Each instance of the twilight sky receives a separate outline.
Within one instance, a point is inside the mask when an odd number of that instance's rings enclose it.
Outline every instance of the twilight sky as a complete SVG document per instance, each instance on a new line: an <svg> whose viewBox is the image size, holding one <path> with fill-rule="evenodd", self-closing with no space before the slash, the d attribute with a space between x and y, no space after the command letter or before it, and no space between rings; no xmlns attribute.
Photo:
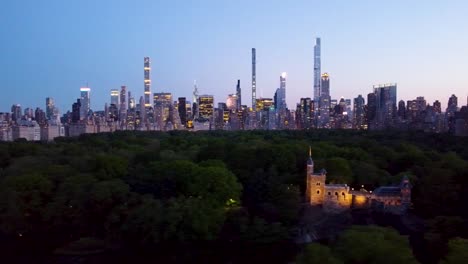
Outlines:
<svg viewBox="0 0 468 264"><path fill-rule="evenodd" d="M241 79L243 104L251 105L251 48L257 48L257 96L271 97L278 86L281 72L287 71L287 104L293 110L300 97L313 97L313 49L315 37L322 38L322 72L330 73L332 98L353 98L360 94L366 96L372 89L373 84L396 82L398 86L398 99L410 100L423 94L428 102L440 99L445 109L449 95L456 94L459 98L459 104L465 105L468 91L468 1L396 0L388 1L378 0L328 1L306 0L281 1L271 0L73 0L3 0L0 9L0 82L1 86L0 111L9 111L12 104L19 103L24 107L45 107L45 97L53 97L63 114L79 96L79 88L89 83L92 90L91 105L94 110L102 110L105 102L110 102L110 89L126 85L137 99L143 94L143 56L150 56L152 60L152 92L172 92L175 98L182 96L192 98L193 80L197 80L201 94L214 94L216 102L225 101L227 94L235 92L236 79Z"/></svg>

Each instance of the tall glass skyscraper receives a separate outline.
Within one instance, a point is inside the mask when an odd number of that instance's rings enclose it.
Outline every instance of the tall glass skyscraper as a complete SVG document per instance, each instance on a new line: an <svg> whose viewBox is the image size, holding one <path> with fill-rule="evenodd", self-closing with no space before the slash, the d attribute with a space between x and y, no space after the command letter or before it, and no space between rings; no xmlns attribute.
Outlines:
<svg viewBox="0 0 468 264"><path fill-rule="evenodd" d="M395 122L397 111L397 84L383 84L381 85L374 85L373 87L376 98L376 104L375 129L382 129L393 126Z"/></svg>
<svg viewBox="0 0 468 264"><path fill-rule="evenodd" d="M330 107L331 102L330 91L330 83L329 74L325 73L321 75L320 90L320 95L318 100L319 104L318 103L319 111L319 118L318 123L319 121L318 127L321 128L329 128L330 126Z"/></svg>

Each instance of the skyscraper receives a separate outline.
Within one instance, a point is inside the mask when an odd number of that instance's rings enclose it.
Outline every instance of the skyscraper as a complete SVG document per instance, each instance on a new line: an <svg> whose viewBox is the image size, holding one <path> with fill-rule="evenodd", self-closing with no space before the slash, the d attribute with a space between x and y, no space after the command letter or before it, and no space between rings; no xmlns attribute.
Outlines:
<svg viewBox="0 0 468 264"><path fill-rule="evenodd" d="M85 120L90 110L90 93L91 89L88 87L82 87L84 88L80 88L81 97L80 98L80 104L81 102L80 109L80 120Z"/></svg>
<svg viewBox="0 0 468 264"><path fill-rule="evenodd" d="M253 111L256 111L256 49L254 48L252 48L252 105Z"/></svg>
<svg viewBox="0 0 468 264"><path fill-rule="evenodd" d="M128 109L134 109L136 106L136 102L134 97L132 96L130 90L128 93Z"/></svg>
<svg viewBox="0 0 468 264"><path fill-rule="evenodd" d="M353 116L353 128L361 130L361 129L365 129L367 128L367 124L365 120L365 101L361 94L357 96L359 97L354 98L354 104L353 109L354 107Z"/></svg>
<svg viewBox="0 0 468 264"><path fill-rule="evenodd" d="M316 38L316 43L314 47L314 102L318 102L321 95L321 42L320 38Z"/></svg>
<svg viewBox="0 0 468 264"><path fill-rule="evenodd" d="M177 107L182 126L186 126L187 121L187 117L186 98L184 97L179 97L178 100L178 105Z"/></svg>
<svg viewBox="0 0 468 264"><path fill-rule="evenodd" d="M18 122L20 120L21 120L22 115L22 111L21 106L22 105L16 104L11 107L12 119L13 121Z"/></svg>
<svg viewBox="0 0 468 264"><path fill-rule="evenodd" d="M147 108L151 107L151 85L150 72L151 70L150 59L149 57L145 57L144 60L144 107Z"/></svg>
<svg viewBox="0 0 468 264"><path fill-rule="evenodd" d="M111 89L110 96L111 94L111 104L113 104L117 106L119 105L119 93L118 89Z"/></svg>
<svg viewBox="0 0 468 264"><path fill-rule="evenodd" d="M276 98L278 102L277 103L275 102L277 105L277 110L282 111L286 110L287 107L286 102L286 81L287 73L285 72L283 72L280 77L280 88L278 89L277 98Z"/></svg>
<svg viewBox="0 0 468 264"><path fill-rule="evenodd" d="M375 85L373 86L376 97L376 115L375 124L377 129L382 129L393 126L396 118L397 112L397 84L384 84L382 85Z"/></svg>
<svg viewBox="0 0 468 264"><path fill-rule="evenodd" d="M318 127L321 128L329 128L330 118L330 108L331 108L330 104L331 100L330 93L330 81L329 74L325 73L321 75L321 79L320 86L319 88L321 93L318 99L319 104L318 105L319 118L318 123L319 121Z"/></svg>
<svg viewBox="0 0 468 264"><path fill-rule="evenodd" d="M121 86L120 97L120 111L123 113L125 113L127 109L126 94L126 86Z"/></svg>
<svg viewBox="0 0 468 264"><path fill-rule="evenodd" d="M236 94L229 94L227 99L226 102L226 108L230 110L236 110L238 105L238 98Z"/></svg>
<svg viewBox="0 0 468 264"><path fill-rule="evenodd" d="M199 115L202 119L203 118L211 120L212 116L213 118L214 108L214 97L211 95L200 95L198 99Z"/></svg>
<svg viewBox="0 0 468 264"><path fill-rule="evenodd" d="M53 98L47 97L46 100L46 117L49 121L50 120L53 118L55 105L54 100Z"/></svg>
<svg viewBox="0 0 468 264"><path fill-rule="evenodd" d="M237 99L236 110L239 111L241 110L241 93L240 80L237 81L236 91Z"/></svg>

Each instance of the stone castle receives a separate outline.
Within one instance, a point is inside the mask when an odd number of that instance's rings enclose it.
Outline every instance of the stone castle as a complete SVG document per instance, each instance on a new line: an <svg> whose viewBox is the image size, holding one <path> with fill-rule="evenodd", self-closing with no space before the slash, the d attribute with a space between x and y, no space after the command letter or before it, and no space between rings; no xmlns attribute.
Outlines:
<svg viewBox="0 0 468 264"><path fill-rule="evenodd" d="M307 174L306 201L311 205L316 206L320 206L327 212L333 213L355 208L368 208L376 211L397 214L405 214L411 203L411 185L407 176L404 177L399 186L383 186L378 188L373 191L367 191L363 189L356 191L346 184L326 184L326 170L322 169L318 173L314 171L314 164L311 153L311 149L309 149L309 157L307 163Z"/></svg>

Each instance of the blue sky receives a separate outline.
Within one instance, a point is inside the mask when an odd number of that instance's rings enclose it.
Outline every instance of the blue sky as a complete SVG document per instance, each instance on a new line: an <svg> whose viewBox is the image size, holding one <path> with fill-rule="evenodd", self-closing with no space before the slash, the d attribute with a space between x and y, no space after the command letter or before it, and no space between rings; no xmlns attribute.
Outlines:
<svg viewBox="0 0 468 264"><path fill-rule="evenodd" d="M201 94L214 94L216 102L225 101L228 93L235 93L236 79L241 79L243 103L250 105L251 48L257 48L257 75L258 95L271 98L278 85L281 72L288 71L287 88L287 104L293 110L300 97L311 97L313 92L313 48L315 37L322 38L322 71L330 73L332 98L355 98L358 94L367 95L374 84L398 82L398 99L409 100L423 94L430 103L439 98L445 108L449 95L456 94L465 106L468 89L468 1L382 1L346 0L338 1L212 0L185 1L179 0L93 0L3 0L0 10L1 57L0 62L0 111L9 111L12 104L19 103L24 107L45 107L45 97L54 97L63 114L79 96L79 88L89 83L92 90L92 109L102 110L104 103L110 101L109 90L125 84L138 99L143 93L143 56L150 56L152 60L152 92L172 92L174 97L185 96L191 99L193 80L197 80Z"/></svg>

